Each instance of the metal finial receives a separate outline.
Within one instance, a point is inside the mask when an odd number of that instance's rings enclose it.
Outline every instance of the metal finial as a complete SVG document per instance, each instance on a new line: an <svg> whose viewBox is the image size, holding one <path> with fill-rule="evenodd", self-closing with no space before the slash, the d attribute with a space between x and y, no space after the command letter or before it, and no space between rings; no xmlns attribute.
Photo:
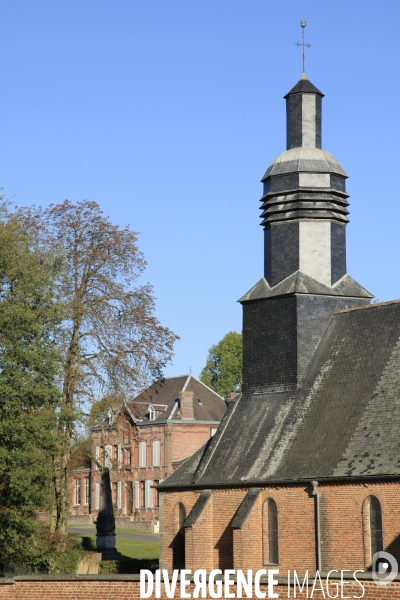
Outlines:
<svg viewBox="0 0 400 600"><path fill-rule="evenodd" d="M296 47L301 47L303 48L302 55L302 78L306 78L305 71L305 47L309 48L312 46L309 43L305 44L304 39L304 30L306 26L306 21L300 20L300 24L302 29L302 43L298 42L294 44L298 46Z"/></svg>
<svg viewBox="0 0 400 600"><path fill-rule="evenodd" d="M191 365L189 370L190 374L192 373L192 369Z"/></svg>

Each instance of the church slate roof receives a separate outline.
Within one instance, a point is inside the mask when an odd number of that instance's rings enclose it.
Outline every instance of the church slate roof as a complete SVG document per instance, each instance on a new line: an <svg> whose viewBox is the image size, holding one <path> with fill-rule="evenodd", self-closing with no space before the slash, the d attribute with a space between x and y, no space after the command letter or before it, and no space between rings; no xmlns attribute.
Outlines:
<svg viewBox="0 0 400 600"><path fill-rule="evenodd" d="M340 279L332 286L328 286L305 274L300 271L296 271L275 286L271 288L264 277L259 280L244 296L239 299L240 303L248 302L264 298L281 296L293 294L310 294L353 297L370 299L374 296L347 274Z"/></svg>
<svg viewBox="0 0 400 600"><path fill-rule="evenodd" d="M337 174L343 177L348 177L340 164L334 156L328 152L318 148L301 146L286 150L273 160L270 164L261 180L262 182L270 176L301 172L324 173L332 173Z"/></svg>
<svg viewBox="0 0 400 600"><path fill-rule="evenodd" d="M206 488L237 485L252 486L264 484L331 479L396 477L400 475L400 309L400 300L343 310L333 313L324 335L301 383L296 391L247 396L243 395L231 403L215 436L159 486L165 488L199 487Z"/></svg>
<svg viewBox="0 0 400 600"><path fill-rule="evenodd" d="M286 99L289 95L301 93L312 93L320 95L322 98L325 95L317 88L307 79L301 78L296 84L284 97Z"/></svg>

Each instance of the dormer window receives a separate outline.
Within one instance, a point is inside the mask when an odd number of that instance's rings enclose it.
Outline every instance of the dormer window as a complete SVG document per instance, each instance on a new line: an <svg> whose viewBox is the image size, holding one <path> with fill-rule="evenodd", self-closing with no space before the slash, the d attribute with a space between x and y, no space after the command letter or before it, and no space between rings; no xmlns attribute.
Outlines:
<svg viewBox="0 0 400 600"><path fill-rule="evenodd" d="M114 413L112 409L109 409L108 414L108 421L110 426L113 425L115 418L115 417Z"/></svg>
<svg viewBox="0 0 400 600"><path fill-rule="evenodd" d="M156 416L156 412L153 407L153 406L150 405L149 408L149 420L155 420Z"/></svg>

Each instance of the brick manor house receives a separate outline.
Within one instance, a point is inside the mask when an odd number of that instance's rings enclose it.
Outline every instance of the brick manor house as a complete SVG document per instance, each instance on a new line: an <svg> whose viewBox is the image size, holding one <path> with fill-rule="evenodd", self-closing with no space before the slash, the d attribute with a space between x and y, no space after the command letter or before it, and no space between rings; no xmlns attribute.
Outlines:
<svg viewBox="0 0 400 600"><path fill-rule="evenodd" d="M158 486L161 510L161 568L214 569L262 569L274 564L282 572L295 569L299 572L336 569L370 570L373 554L384 549L400 561L400 301L370 304L372 295L346 273L346 229L348 210L347 175L337 160L322 148L321 135L322 94L304 75L286 96L287 148L269 166L263 178L262 221L264 232L264 275L240 300L243 307L243 393L230 405L215 436Z"/></svg>
<svg viewBox="0 0 400 600"><path fill-rule="evenodd" d="M214 435L227 407L223 398L191 375L167 378L154 384L123 406L117 414L109 414L108 418L91 429L92 455L97 460L91 460L90 465L75 469L72 475L70 514L98 514L101 473L98 464L109 467L115 515L133 515L141 519L158 519L159 511L158 493L155 486L172 473L182 461L192 454Z"/></svg>

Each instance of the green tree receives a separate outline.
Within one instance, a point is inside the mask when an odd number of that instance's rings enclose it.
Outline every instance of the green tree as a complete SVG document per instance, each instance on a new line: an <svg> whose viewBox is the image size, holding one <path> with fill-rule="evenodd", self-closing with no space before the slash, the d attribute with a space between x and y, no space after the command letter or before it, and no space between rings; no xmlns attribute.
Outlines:
<svg viewBox="0 0 400 600"><path fill-rule="evenodd" d="M34 226L46 246L59 246L65 258L64 272L58 283L59 295L66 300L69 308L69 319L64 322L64 368L62 374L62 401L58 415L58 435L64 446L55 465L55 497L56 501L55 530L61 536L66 534L69 496L69 463L71 456L71 445L76 433L80 410L85 403L95 401L105 395L125 397L146 387L152 380L162 378L162 367L171 360L176 335L161 325L154 315L154 297L151 285L137 283L147 264L137 245L137 234L128 227L120 228L103 215L98 204L89 200L74 204L66 200L60 204L51 206L45 210L33 208L23 209L19 213L30 226Z"/></svg>
<svg viewBox="0 0 400 600"><path fill-rule="evenodd" d="M219 343L211 347L208 354L205 368L201 371L200 380L227 400L229 392L237 392L241 391L242 379L242 335L233 331L229 331L222 339Z"/></svg>
<svg viewBox="0 0 400 600"><path fill-rule="evenodd" d="M31 561L41 553L38 546L39 532L34 517L38 509L48 509L51 501L49 493L52 474L52 458L58 453L58 440L55 432L56 412L61 396L57 377L62 366L62 356L58 346L58 334L63 315L63 306L55 291L55 283L61 264L59 257L41 246L35 234L17 219L10 218L3 203L0 218L0 557L2 561L21 562Z"/></svg>

